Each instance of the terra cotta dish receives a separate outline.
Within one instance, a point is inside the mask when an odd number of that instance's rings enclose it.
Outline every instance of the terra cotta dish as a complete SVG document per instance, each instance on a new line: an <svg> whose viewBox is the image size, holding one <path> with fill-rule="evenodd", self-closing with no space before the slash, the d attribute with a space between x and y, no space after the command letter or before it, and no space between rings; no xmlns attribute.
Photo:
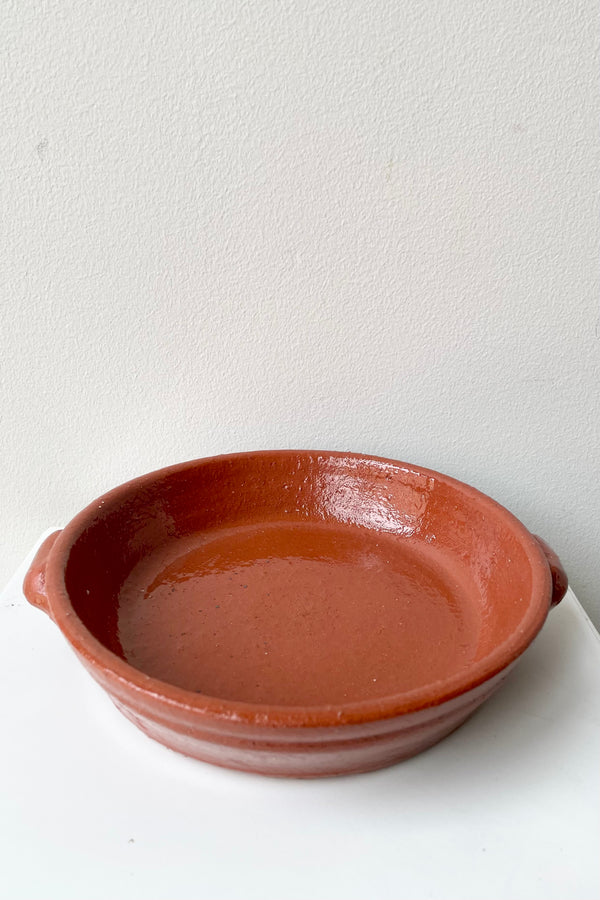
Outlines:
<svg viewBox="0 0 600 900"><path fill-rule="evenodd" d="M567 579L556 556L504 508L474 489L444 475L414 465L346 452L266 451L202 459L160 470L124 484L94 502L42 545L24 581L26 597L51 615L85 666L122 712L148 735L175 750L211 763L267 774L309 777L364 771L385 766L420 752L454 730L496 689L541 628L549 609L566 593Z"/></svg>

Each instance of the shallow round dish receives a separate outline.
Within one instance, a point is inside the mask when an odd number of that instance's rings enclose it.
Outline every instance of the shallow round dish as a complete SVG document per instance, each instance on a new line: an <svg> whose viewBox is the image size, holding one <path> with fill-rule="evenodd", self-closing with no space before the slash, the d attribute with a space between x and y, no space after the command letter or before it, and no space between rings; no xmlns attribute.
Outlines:
<svg viewBox="0 0 600 900"><path fill-rule="evenodd" d="M434 471L396 461L347 453L299 451L264 451L202 459L159 470L123 485L95 501L41 546L24 582L26 598L49 613L92 675L108 693L119 709L149 736L182 753L211 763L267 774L306 777L350 773L382 767L418 753L455 729L495 690L541 628L551 605L558 602L566 590L566 577L555 555L504 508L474 489Z"/></svg>

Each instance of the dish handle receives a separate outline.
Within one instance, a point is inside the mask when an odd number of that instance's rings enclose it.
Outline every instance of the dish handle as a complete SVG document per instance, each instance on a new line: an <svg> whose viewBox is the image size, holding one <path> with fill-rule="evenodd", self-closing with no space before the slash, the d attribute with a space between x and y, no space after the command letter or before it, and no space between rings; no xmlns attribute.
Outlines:
<svg viewBox="0 0 600 900"><path fill-rule="evenodd" d="M48 559L53 546L61 531L57 530L47 537L40 546L30 566L23 583L23 591L27 600L33 605L41 609L51 617L50 606L46 589L46 571Z"/></svg>
<svg viewBox="0 0 600 900"><path fill-rule="evenodd" d="M552 578L552 590L551 607L556 606L563 598L566 593L568 586L568 578L558 556L546 542L536 534L534 536L545 556L549 566Z"/></svg>

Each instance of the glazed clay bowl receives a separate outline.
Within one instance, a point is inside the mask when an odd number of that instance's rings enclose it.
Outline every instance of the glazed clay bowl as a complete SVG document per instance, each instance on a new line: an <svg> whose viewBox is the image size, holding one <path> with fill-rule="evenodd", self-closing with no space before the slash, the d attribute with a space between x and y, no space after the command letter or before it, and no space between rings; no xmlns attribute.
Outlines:
<svg viewBox="0 0 600 900"><path fill-rule="evenodd" d="M197 460L158 471L124 484L94 502L42 545L25 579L24 590L30 602L48 612L87 669L125 715L150 737L181 753L219 765L266 774L308 777L365 771L389 765L424 750L457 728L500 684L541 628L551 606L562 598L567 580L555 555L504 508L469 486L433 471L395 461L346 453L274 450Z"/></svg>

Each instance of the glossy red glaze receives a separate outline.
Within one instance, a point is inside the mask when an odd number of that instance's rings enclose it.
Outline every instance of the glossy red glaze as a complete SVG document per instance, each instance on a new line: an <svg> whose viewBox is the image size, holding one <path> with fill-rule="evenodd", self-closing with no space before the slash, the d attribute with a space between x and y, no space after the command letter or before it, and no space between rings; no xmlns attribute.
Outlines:
<svg viewBox="0 0 600 900"><path fill-rule="evenodd" d="M268 774L306 777L368 770L395 762L430 746L458 726L497 686L540 629L550 607L566 589L566 578L553 552L541 545L510 513L474 489L438 473L397 462L352 454L276 451L208 458L161 470L121 486L89 506L64 529L43 543L23 586L30 601L50 613L89 670L127 717L153 738L180 752L214 763Z"/></svg>

